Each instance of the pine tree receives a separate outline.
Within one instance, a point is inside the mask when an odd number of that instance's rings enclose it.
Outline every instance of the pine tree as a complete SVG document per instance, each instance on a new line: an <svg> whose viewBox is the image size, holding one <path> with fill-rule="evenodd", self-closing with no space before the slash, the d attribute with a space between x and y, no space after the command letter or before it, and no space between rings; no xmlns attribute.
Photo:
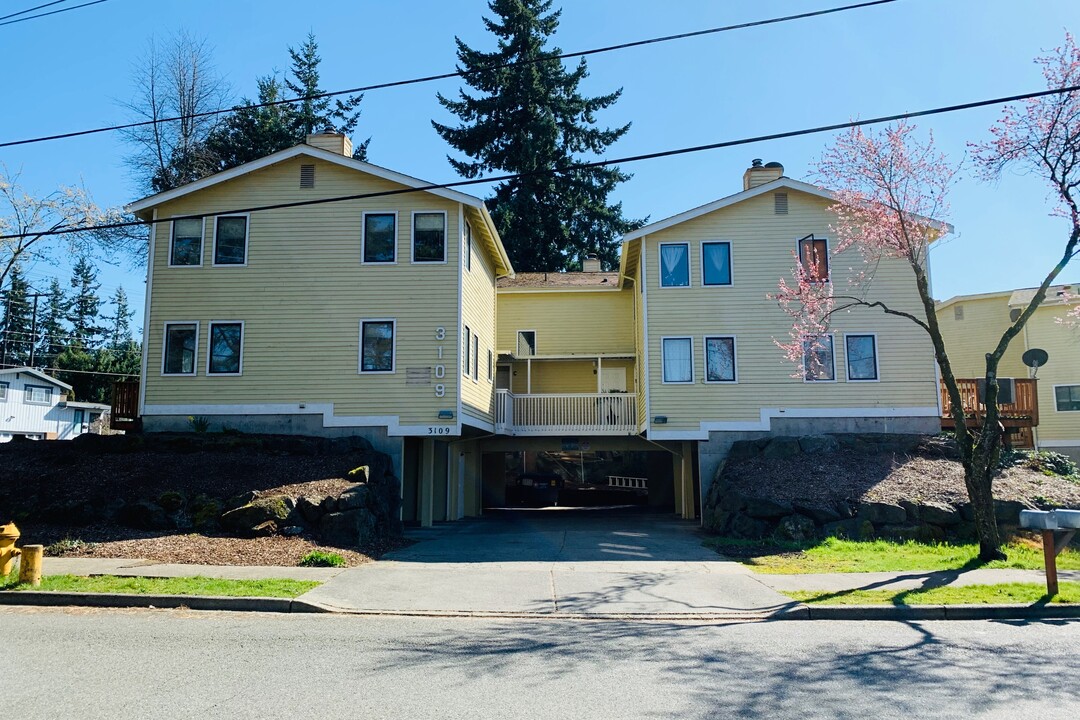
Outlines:
<svg viewBox="0 0 1080 720"><path fill-rule="evenodd" d="M72 327L71 337L89 351L96 348L100 341L103 329L98 323L98 317L101 301L97 293L100 288L97 278L97 270L87 257L83 256L75 264L70 286L75 289L71 300L69 319Z"/></svg>
<svg viewBox="0 0 1080 720"><path fill-rule="evenodd" d="M9 272L7 289L0 293L0 306L3 312L2 333L0 333L0 364L10 366L20 366L29 363L30 349L33 342L32 328L32 306L27 296L30 289L18 265L14 265Z"/></svg>
<svg viewBox="0 0 1080 720"><path fill-rule="evenodd" d="M357 108L363 99L363 94L349 96L343 101L337 98L310 98L324 92L319 86L320 82L318 46L314 34L310 33L299 49L289 48L289 54L292 62L291 71L292 78L286 78L285 83L289 91L297 97L309 98L295 105L292 129L297 142L302 142L308 135L332 128L337 132L351 137L361 114ZM360 160L366 160L369 139L354 145L353 158Z"/></svg>
<svg viewBox="0 0 1080 720"><path fill-rule="evenodd" d="M511 260L518 271L550 271L580 268L584 257L595 252L609 269L617 264L617 237L645 222L623 218L621 203L611 204L609 194L631 176L614 167L568 170L585 158L598 156L628 132L630 124L613 129L596 127L596 113L616 103L622 90L596 97L582 96L578 86L588 73L584 59L569 72L558 58L560 48L546 46L558 27L561 11L551 11L552 0L489 0L489 7L496 19L483 18L486 28L498 39L496 52L478 52L456 38L459 64L467 84L477 92L474 96L461 90L456 101L438 94L439 103L463 122L456 128L433 121L434 128L452 147L473 160L448 159L457 172L468 179L482 176L485 172L526 173L524 177L498 184L488 203Z"/></svg>
<svg viewBox="0 0 1080 720"><path fill-rule="evenodd" d="M122 287L117 288L110 300L113 307L113 314L103 318L107 323L104 330L107 334L107 342L109 349L116 350L127 346L131 341L131 320L135 314L130 308L126 293Z"/></svg>
<svg viewBox="0 0 1080 720"><path fill-rule="evenodd" d="M67 347L68 331L65 324L70 312L71 304L66 294L57 279L52 278L39 323L38 356L42 365L47 366L53 366L57 357Z"/></svg>

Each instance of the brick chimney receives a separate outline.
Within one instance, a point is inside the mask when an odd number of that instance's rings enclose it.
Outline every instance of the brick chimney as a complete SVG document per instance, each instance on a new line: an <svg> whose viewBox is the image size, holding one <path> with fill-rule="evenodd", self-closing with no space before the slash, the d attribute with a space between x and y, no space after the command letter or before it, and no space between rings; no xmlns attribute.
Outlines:
<svg viewBox="0 0 1080 720"><path fill-rule="evenodd" d="M763 165L761 159L754 159L750 168L745 171L743 177L743 181L744 191L776 180L783 176L784 170L783 166L779 163L773 162Z"/></svg>
<svg viewBox="0 0 1080 720"><path fill-rule="evenodd" d="M586 256L583 262L583 271L589 273L597 273L601 272L601 264L599 259L594 253Z"/></svg>
<svg viewBox="0 0 1080 720"><path fill-rule="evenodd" d="M328 128L316 134L311 134L306 137L306 144L337 154L351 158L353 153L353 148L351 140L343 134L337 132L332 128Z"/></svg>

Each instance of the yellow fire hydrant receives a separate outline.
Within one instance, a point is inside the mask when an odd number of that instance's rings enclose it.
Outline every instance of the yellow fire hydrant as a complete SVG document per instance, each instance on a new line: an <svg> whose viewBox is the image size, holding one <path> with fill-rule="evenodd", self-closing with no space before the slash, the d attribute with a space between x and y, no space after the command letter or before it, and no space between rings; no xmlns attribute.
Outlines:
<svg viewBox="0 0 1080 720"><path fill-rule="evenodd" d="M0 525L0 579L5 578L10 574L15 560L22 552L14 547L21 534L13 522L4 525Z"/></svg>

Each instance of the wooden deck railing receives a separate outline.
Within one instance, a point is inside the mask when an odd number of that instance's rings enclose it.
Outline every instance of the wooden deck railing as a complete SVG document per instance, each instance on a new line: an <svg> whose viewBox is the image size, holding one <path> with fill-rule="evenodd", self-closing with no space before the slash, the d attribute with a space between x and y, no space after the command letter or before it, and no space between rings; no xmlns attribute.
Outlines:
<svg viewBox="0 0 1080 720"><path fill-rule="evenodd" d="M122 381L114 383L111 401L110 428L114 430L136 431L141 429L141 419L139 415L139 391L140 385L139 381Z"/></svg>
<svg viewBox="0 0 1080 720"><path fill-rule="evenodd" d="M599 435L637 435L637 407L635 395L626 393L606 393L536 394L516 395L503 388L496 392L495 413L496 432L514 435L546 435L572 433Z"/></svg>
<svg viewBox="0 0 1080 720"><path fill-rule="evenodd" d="M1036 379L1013 379L1014 387L1013 403L999 403L1000 421L1010 435L1012 447L1033 447L1032 428L1039 426L1039 409L1037 383ZM963 378L957 380L958 389L962 398L965 421L970 427L980 427L985 420L986 408L980 400L978 390L980 379ZM943 383L941 387L942 407L942 429L955 429L955 421L952 415L952 402Z"/></svg>

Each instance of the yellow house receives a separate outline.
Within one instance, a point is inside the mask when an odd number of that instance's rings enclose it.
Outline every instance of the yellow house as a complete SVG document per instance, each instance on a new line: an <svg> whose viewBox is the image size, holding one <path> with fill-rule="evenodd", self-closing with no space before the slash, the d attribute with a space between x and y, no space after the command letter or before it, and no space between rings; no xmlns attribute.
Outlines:
<svg viewBox="0 0 1080 720"><path fill-rule="evenodd" d="M1075 303L1075 285L1051 286L1045 300L1029 320L1021 334L1014 339L1000 362L998 376L1007 382L1008 399L1016 400L1005 407L1032 404L1025 388L1034 385L1037 402L1033 408L1037 425L1027 433L1017 432L1018 445L1062 452L1080 460L1080 333L1071 323L1063 322ZM985 375L985 357L1034 296L1035 289L1015 290L953 297L937 305L937 314L955 376L973 384ZM1029 367L1023 360L1026 352L1043 350L1049 360L1040 368ZM1032 352L1029 360L1040 353Z"/></svg>
<svg viewBox="0 0 1080 720"><path fill-rule="evenodd" d="M941 426L933 353L921 331L909 322L866 309L835 318L831 334L815 349L823 368L807 375L784 360L773 340L789 333L789 319L767 296L790 273L800 250L829 258L830 282L845 283L858 258L830 254L830 191L786 178L776 163L747 169L741 192L639 229L624 238L619 270L604 272L594 259L579 273L515 273L481 200L352 159L347 138L324 133L296 147L129 206L139 217L156 221L151 243L140 414L147 431L185 430L191 417L206 417L213 427L265 432L362 436L393 457L402 485L404 520L425 524L473 515L506 501L506 453L527 454L642 453L650 457L631 477L607 477L610 483L647 483L650 503L694 519L717 467L735 440L785 435L856 432L933 433ZM874 280L877 296L899 310L919 310L909 268L885 261Z"/></svg>

